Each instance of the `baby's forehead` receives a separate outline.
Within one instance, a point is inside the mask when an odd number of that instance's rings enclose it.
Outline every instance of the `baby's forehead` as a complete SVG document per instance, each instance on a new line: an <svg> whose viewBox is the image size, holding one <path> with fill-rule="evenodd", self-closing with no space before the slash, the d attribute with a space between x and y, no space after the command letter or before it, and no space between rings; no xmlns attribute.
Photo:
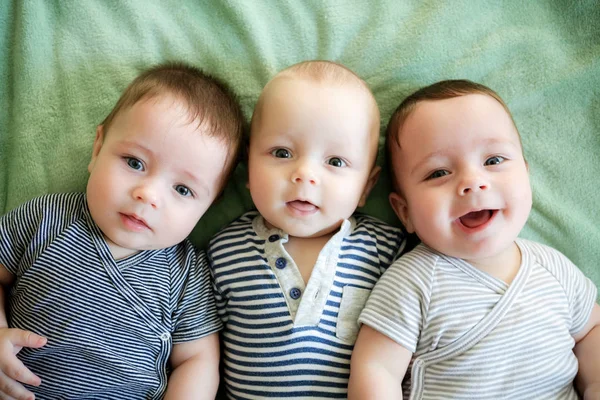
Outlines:
<svg viewBox="0 0 600 400"><path fill-rule="evenodd" d="M288 73L284 73L276 76L266 85L260 97L266 98L275 95L279 95L282 90L292 95L294 92L303 91L310 91L317 92L325 90L343 96L351 92L356 96L372 97L370 91L357 79L342 80L338 79L320 78L300 74Z"/></svg>
<svg viewBox="0 0 600 400"><path fill-rule="evenodd" d="M289 99L293 100L295 96L314 96L315 102L321 101L323 97L327 98L329 105L334 106L338 103L345 103L349 97L354 99L357 106L364 107L364 112L376 120L377 125L379 125L379 111L376 100L367 86L359 78L353 77L346 80L323 78L316 79L315 77L288 73L276 77L269 82L261 95L259 103L269 103L283 99ZM265 111L257 107L258 112Z"/></svg>
<svg viewBox="0 0 600 400"><path fill-rule="evenodd" d="M416 134L422 129L434 126L438 126L450 128L454 125L465 127L492 118L496 121L501 121L503 126L519 135L511 115L504 105L489 95L478 93L470 93L448 98L422 100L418 102L407 111L396 127L397 145L407 133Z"/></svg>

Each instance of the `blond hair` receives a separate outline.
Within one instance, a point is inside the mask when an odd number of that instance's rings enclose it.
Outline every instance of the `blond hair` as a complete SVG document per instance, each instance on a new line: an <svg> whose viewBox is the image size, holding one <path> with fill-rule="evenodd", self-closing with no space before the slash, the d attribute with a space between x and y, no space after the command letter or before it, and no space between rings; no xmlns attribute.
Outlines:
<svg viewBox="0 0 600 400"><path fill-rule="evenodd" d="M367 83L351 70L342 64L333 61L323 60L310 60L291 65L274 76L265 86L259 97L255 106L251 121L251 133L262 116L263 105L265 96L270 83L278 79L285 78L293 78L305 79L311 82L338 85L354 85L360 90L367 95L371 104L371 110L373 119L372 128L379 138L380 119L380 115L376 100L372 92Z"/></svg>

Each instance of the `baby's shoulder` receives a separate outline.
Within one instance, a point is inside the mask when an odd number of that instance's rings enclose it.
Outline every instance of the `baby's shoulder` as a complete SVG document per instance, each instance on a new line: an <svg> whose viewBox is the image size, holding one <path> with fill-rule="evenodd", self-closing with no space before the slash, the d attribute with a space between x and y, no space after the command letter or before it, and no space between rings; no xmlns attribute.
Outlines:
<svg viewBox="0 0 600 400"><path fill-rule="evenodd" d="M353 213L352 219L353 217L357 225L356 226L355 230L359 228L372 231L379 234L398 235L403 234L402 228L393 226L375 217L360 213Z"/></svg>
<svg viewBox="0 0 600 400"><path fill-rule="evenodd" d="M38 229L55 231L59 231L63 227L69 225L74 221L80 219L87 207L84 193L53 193L36 197L20 205L2 217L2 225L9 230L11 226L19 227L28 231L34 231Z"/></svg>
<svg viewBox="0 0 600 400"><path fill-rule="evenodd" d="M257 211L249 211L236 219L212 237L208 246L209 252L216 247L222 245L223 243L234 242L238 240L242 237L255 235L253 227L253 220L260 215Z"/></svg>
<svg viewBox="0 0 600 400"><path fill-rule="evenodd" d="M84 207L86 203L84 193L72 192L74 193L57 193L47 194L35 197L27 201L14 209L13 212L23 215L32 215L57 216L67 214L73 215L73 212Z"/></svg>
<svg viewBox="0 0 600 400"><path fill-rule="evenodd" d="M534 263L548 270L553 271L557 269L576 267L574 265L563 253L556 249L547 245L529 240L519 238L516 242L524 256L528 258L529 262Z"/></svg>
<svg viewBox="0 0 600 400"><path fill-rule="evenodd" d="M358 240L364 244L373 243L379 249L386 249L391 252L393 257L400 252L404 248L406 241L406 236L402 229L386 223L374 217L359 213L355 213L352 217L355 221L355 225L349 240Z"/></svg>
<svg viewBox="0 0 600 400"><path fill-rule="evenodd" d="M426 270L434 272L440 265L443 257L441 254L434 251L422 243L420 243L415 248L399 257L394 264L401 268L409 268L407 269L415 268L423 271Z"/></svg>
<svg viewBox="0 0 600 400"><path fill-rule="evenodd" d="M189 274L191 269L198 268L203 268L208 264L206 252L203 250L197 247L188 239L184 239L183 241L170 247L157 250L148 250L157 253L161 253L164 255L158 257L154 256L153 259L158 260L163 259L169 264L171 275L185 275Z"/></svg>

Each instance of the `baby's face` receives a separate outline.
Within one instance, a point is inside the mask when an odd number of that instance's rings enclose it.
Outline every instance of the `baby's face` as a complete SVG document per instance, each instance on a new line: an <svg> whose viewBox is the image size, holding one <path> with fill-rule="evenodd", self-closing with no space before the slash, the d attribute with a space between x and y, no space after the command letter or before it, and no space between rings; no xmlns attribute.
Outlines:
<svg viewBox="0 0 600 400"><path fill-rule="evenodd" d="M377 175L373 167L377 144L378 126L374 129L374 117L370 98L361 89L347 85L321 84L298 78L277 78L268 85L264 95L260 119L253 124L249 150L249 189L255 205L269 225L279 228L292 236L303 237L318 237L332 232L365 201L369 177Z"/></svg>
<svg viewBox="0 0 600 400"><path fill-rule="evenodd" d="M461 258L476 264L478 260L499 255L510 247L525 224L531 208L532 198L527 168L517 131L508 115L500 103L488 96L477 93L445 100L421 102L405 121L400 133L400 148L396 147L392 153L392 161L398 184L404 196L392 193L390 200L394 209L409 230L416 233L425 244L445 254Z"/></svg>
<svg viewBox="0 0 600 400"><path fill-rule="evenodd" d="M198 128L196 121L190 123L186 108L170 96L160 96L140 101L118 114L107 133L99 127L91 161L88 168L90 173L87 189L88 203L92 217L104 234L112 250L118 249L139 250L164 248L177 244L187 237L197 222L213 201L218 193L227 153L226 145L222 141L209 137Z"/></svg>

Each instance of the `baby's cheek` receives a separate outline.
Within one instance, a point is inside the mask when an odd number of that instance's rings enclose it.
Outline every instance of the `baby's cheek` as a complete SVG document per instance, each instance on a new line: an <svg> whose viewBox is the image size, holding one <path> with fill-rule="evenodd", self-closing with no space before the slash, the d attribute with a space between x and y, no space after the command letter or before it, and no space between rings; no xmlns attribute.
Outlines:
<svg viewBox="0 0 600 400"><path fill-rule="evenodd" d="M525 188L521 190L512 191L508 197L512 199L512 203L522 208L527 209L531 209L532 203L532 192L530 188Z"/></svg>

